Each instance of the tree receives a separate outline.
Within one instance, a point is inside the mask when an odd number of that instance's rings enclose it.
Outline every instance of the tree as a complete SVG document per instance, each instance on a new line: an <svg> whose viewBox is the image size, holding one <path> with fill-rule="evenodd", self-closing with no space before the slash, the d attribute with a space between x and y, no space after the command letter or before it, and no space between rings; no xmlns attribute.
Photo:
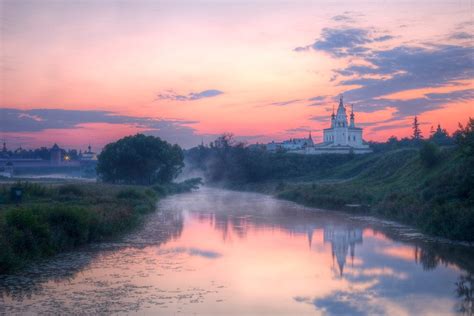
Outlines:
<svg viewBox="0 0 474 316"><path fill-rule="evenodd" d="M104 182L135 184L142 184L165 183L171 182L180 172L184 166L183 160L184 158L182 150L178 145L172 145L156 137L139 134L132 136L128 136L107 145L98 157L97 174Z"/></svg>
<svg viewBox="0 0 474 316"><path fill-rule="evenodd" d="M420 156L421 160L426 167L431 167L435 165L438 162L439 158L439 149L437 145L435 143L431 142L425 142L421 148L420 151Z"/></svg>
<svg viewBox="0 0 474 316"><path fill-rule="evenodd" d="M430 138L433 142L439 145L447 145L452 144L452 140L446 130L441 128L440 124L438 124L438 126L435 132L433 132L431 137Z"/></svg>
<svg viewBox="0 0 474 316"><path fill-rule="evenodd" d="M461 155L461 159L459 169L457 176L462 184L458 187L460 188L459 193L462 198L471 203L474 203L474 119L470 117L466 127L459 123L459 129L454 134L455 141L458 146L458 150Z"/></svg>
<svg viewBox="0 0 474 316"><path fill-rule="evenodd" d="M465 127L461 124L459 124L459 128L454 134L455 141L459 146L462 153L467 157L474 157L474 118L469 118L469 120Z"/></svg>
<svg viewBox="0 0 474 316"><path fill-rule="evenodd" d="M420 128L419 127L419 123L417 117L417 116L414 117L413 126L413 134L412 138L415 140L419 140L423 138L421 132Z"/></svg>

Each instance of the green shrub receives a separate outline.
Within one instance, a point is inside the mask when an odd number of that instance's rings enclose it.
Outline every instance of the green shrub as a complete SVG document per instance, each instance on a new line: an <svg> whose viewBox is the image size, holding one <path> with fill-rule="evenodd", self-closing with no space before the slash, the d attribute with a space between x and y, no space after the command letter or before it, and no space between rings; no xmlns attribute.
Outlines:
<svg viewBox="0 0 474 316"><path fill-rule="evenodd" d="M122 190L117 194L117 198L122 199L144 199L145 197L142 193L137 190L132 188L130 188Z"/></svg>
<svg viewBox="0 0 474 316"><path fill-rule="evenodd" d="M432 142L425 142L421 148L420 151L419 155L422 162L426 167L432 167L439 161L440 153L439 147L434 143Z"/></svg>
<svg viewBox="0 0 474 316"><path fill-rule="evenodd" d="M35 257L41 253L49 253L49 244L48 239L50 232L48 226L41 217L41 214L35 209L30 208L26 209L15 208L7 211L5 215L5 221L6 225L5 238L11 245L15 252L22 257Z"/></svg>
<svg viewBox="0 0 474 316"><path fill-rule="evenodd" d="M153 212L153 207L148 204L143 204L143 203L134 206L134 212L136 212L138 214L143 215L151 212L152 210Z"/></svg>
<svg viewBox="0 0 474 316"><path fill-rule="evenodd" d="M38 184L39 183L22 182L20 181L15 184L11 186L7 186L7 190L9 191L12 186L22 189L24 198L39 198L50 197L52 194L52 190L44 185Z"/></svg>
<svg viewBox="0 0 474 316"><path fill-rule="evenodd" d="M159 196L163 196L167 194L168 192L167 188L163 185L159 184L155 185L152 188Z"/></svg>
<svg viewBox="0 0 474 316"><path fill-rule="evenodd" d="M52 245L56 251L73 248L74 247L85 243L91 240L90 229L97 214L82 208L63 206L58 206L45 211L46 219L49 226L51 235L50 237Z"/></svg>
<svg viewBox="0 0 474 316"><path fill-rule="evenodd" d="M63 185L59 187L58 191L59 195L71 195L79 197L83 196L84 194L83 190L77 185L73 184L66 184L68 185Z"/></svg>

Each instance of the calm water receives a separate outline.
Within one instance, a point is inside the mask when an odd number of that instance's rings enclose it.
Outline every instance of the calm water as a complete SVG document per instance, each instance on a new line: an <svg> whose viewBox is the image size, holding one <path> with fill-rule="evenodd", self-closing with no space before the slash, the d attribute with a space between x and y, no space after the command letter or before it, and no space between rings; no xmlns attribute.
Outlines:
<svg viewBox="0 0 474 316"><path fill-rule="evenodd" d="M472 306L472 298L462 290L473 285L474 250L468 247L429 239L408 228L387 222L312 209L258 194L233 192L206 188L194 193L173 196L162 201L159 206L161 211L150 215L144 227L116 242L96 244L35 265L18 275L0 278L0 313L13 314L95 314L228 315L367 315L450 315Z"/></svg>

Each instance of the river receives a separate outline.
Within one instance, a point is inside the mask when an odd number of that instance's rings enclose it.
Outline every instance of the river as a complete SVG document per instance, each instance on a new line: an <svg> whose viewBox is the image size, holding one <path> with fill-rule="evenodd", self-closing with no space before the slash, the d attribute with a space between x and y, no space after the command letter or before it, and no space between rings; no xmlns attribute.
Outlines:
<svg viewBox="0 0 474 316"><path fill-rule="evenodd" d="M142 227L116 241L93 244L32 265L19 274L0 277L0 314L102 314L203 315L447 315L472 312L472 294L474 263L474 247L426 237L413 229L390 222L309 208L256 193L242 193L217 189L203 188L196 192L171 196L158 203L159 211L149 215Z"/></svg>

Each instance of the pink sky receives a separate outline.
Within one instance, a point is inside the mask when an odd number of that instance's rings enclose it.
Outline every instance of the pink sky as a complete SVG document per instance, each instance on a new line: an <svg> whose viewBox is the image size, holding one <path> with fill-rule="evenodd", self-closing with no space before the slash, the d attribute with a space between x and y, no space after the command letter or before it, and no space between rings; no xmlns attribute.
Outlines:
<svg viewBox="0 0 474 316"><path fill-rule="evenodd" d="M439 123L451 133L474 114L473 97L473 10L471 1L457 1L444 4L427 1L387 3L379 2L290 1L286 2L256 1L241 3L226 1L76 1L2 1L0 9L1 42L0 131L10 146L32 147L57 142L65 147L83 147L89 143L99 147L122 136L143 131L189 147L212 139L220 133L231 132L250 142L306 136L310 129L320 141L321 130L329 125L323 116L329 116L339 94L344 93L346 103L355 103L356 123L363 123L365 140L385 141L391 135L402 137L411 135L410 125L414 115L419 116L425 136L429 134L430 127ZM29 111L40 109L62 109L61 116L43 111ZM80 117L70 110L87 111L87 118Z"/></svg>

